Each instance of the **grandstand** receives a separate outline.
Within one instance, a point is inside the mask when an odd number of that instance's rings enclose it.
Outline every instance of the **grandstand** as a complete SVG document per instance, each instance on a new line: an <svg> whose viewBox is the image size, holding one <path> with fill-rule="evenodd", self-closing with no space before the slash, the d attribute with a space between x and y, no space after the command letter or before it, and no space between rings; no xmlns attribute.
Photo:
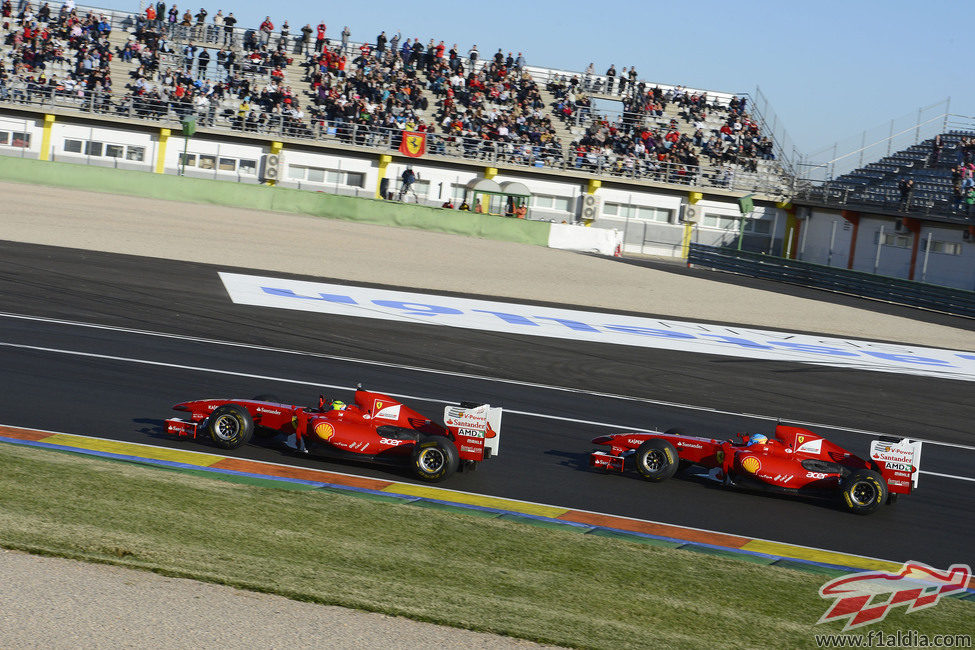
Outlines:
<svg viewBox="0 0 975 650"><path fill-rule="evenodd" d="M509 59L489 57L475 61L446 55L443 45L413 43L406 55L374 44L331 42L318 53L312 43L302 45L297 34L263 33L253 26L221 27L196 16L156 17L66 3L49 2L50 17L30 13L10 16L3 53L4 70L0 77L0 101L59 108L176 125L184 118L195 117L199 126L213 130L233 130L318 141L335 141L351 147L396 150L404 128L427 132L429 154L544 169L580 170L594 175L672 185L752 192L783 199L792 188L789 163L759 114L748 114L743 97L633 79L624 93L609 93L605 77L534 66L517 66ZM627 109L615 121L580 108L593 98L626 99ZM450 72L462 80L454 84Z"/></svg>
<svg viewBox="0 0 975 650"><path fill-rule="evenodd" d="M950 130L912 145L825 182L813 184L799 184L793 199L815 204L884 213L920 216L961 223L975 223L975 208L969 208L960 190L965 176L971 177L974 170L975 154L969 140L975 136L975 131ZM907 180L914 181L909 191L902 191Z"/></svg>

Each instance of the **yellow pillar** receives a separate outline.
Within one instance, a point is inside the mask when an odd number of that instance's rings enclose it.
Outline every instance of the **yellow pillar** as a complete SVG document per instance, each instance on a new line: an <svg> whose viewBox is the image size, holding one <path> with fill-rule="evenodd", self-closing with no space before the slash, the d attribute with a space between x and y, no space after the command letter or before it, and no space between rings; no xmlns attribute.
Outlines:
<svg viewBox="0 0 975 650"><path fill-rule="evenodd" d="M687 259L689 252L689 246L691 242L693 234L693 230L696 223L695 219L689 219L685 218L681 247L681 259ZM695 205L703 198L703 194L699 192L690 191L687 195L689 205Z"/></svg>
<svg viewBox="0 0 975 650"><path fill-rule="evenodd" d="M482 194L480 198L480 205L484 214L488 213L490 209L490 203L492 195ZM484 177L489 180L494 179L498 173L498 168L486 167L484 173Z"/></svg>
<svg viewBox="0 0 975 650"><path fill-rule="evenodd" d="M685 222L684 227L681 248L681 259L687 259L689 252L689 247L692 237L693 229L695 224L692 222Z"/></svg>
<svg viewBox="0 0 975 650"><path fill-rule="evenodd" d="M378 170L378 175L374 198L380 199L384 199L385 197L381 195L380 188L382 181L386 176L388 166L392 160L392 155L381 154L379 157Z"/></svg>
<svg viewBox="0 0 975 650"><path fill-rule="evenodd" d="M270 145L270 154L276 155L280 155L283 148L283 143L276 141L272 141ZM267 185L271 186L276 185L276 179L270 179L266 181ZM278 170L278 174L283 172L282 166L279 163Z"/></svg>
<svg viewBox="0 0 975 650"><path fill-rule="evenodd" d="M164 173L165 159L168 140L171 134L171 130L167 128L160 128L159 137L159 142L157 150L157 158L154 173L160 174Z"/></svg>
<svg viewBox="0 0 975 650"><path fill-rule="evenodd" d="M53 124L55 121L55 116L47 113L44 117L44 122L41 146L39 156L39 160L46 161L50 160L50 153Z"/></svg>

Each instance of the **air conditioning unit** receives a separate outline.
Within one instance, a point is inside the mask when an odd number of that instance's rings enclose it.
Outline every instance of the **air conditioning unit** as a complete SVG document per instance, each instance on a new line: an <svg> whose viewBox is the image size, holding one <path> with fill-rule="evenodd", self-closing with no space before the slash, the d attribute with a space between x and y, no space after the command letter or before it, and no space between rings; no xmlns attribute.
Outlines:
<svg viewBox="0 0 975 650"><path fill-rule="evenodd" d="M283 165L283 158L280 153L276 154L272 153L273 154L267 154L264 158L263 173L262 175L264 180L269 181L277 181L280 177L281 170Z"/></svg>
<svg viewBox="0 0 975 650"><path fill-rule="evenodd" d="M688 204L684 206L683 215L682 221L686 223L694 223L698 222L700 212L697 206Z"/></svg>
<svg viewBox="0 0 975 650"><path fill-rule="evenodd" d="M601 198L593 194L586 194L581 197L580 203L581 203L580 215L583 220L590 221L598 219L601 213Z"/></svg>

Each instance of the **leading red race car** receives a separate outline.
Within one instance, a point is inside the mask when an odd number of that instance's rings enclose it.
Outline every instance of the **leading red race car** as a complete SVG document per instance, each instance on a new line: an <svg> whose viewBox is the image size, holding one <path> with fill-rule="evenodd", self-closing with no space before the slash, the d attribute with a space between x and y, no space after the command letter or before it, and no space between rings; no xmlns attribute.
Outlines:
<svg viewBox="0 0 975 650"><path fill-rule="evenodd" d="M590 466L622 472L629 461L642 476L651 481L660 481L672 477L680 468L695 465L709 470L709 476L727 485L797 495L838 497L848 510L857 514L870 514L886 503L892 503L898 494L909 494L917 485L921 448L921 441L883 437L871 443L869 459L863 459L803 428L778 425L772 440L761 434L740 435L738 441L689 436L680 431L627 433L599 436L591 442L612 447L610 452L595 450L590 457Z"/></svg>
<svg viewBox="0 0 975 650"><path fill-rule="evenodd" d="M202 433L223 449L235 449L248 441L255 435L287 435L289 444L299 451L362 460L409 462L420 479L437 483L460 469L474 469L477 463L498 455L502 408L463 402L460 407L448 406L444 412L444 425L434 422L387 395L359 389L355 392L354 405L327 401L320 396L318 408L287 404L267 395L249 399L208 399L183 402L175 405L173 409L190 413L190 419L174 418L166 419L166 432L177 436L195 438Z"/></svg>

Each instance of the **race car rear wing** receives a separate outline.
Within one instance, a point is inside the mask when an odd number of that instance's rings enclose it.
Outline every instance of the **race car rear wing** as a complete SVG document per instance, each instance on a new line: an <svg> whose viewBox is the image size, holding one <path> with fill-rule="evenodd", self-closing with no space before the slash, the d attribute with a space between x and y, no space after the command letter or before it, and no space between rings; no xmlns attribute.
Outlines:
<svg viewBox="0 0 975 650"><path fill-rule="evenodd" d="M917 487L921 454L921 441L905 438L895 441L882 439L873 441L870 446L870 457L877 465L891 493L910 494L912 489Z"/></svg>
<svg viewBox="0 0 975 650"><path fill-rule="evenodd" d="M447 406L444 412L444 422L447 428L454 436L461 460L481 461L499 454L502 408L484 404L476 406Z"/></svg>

